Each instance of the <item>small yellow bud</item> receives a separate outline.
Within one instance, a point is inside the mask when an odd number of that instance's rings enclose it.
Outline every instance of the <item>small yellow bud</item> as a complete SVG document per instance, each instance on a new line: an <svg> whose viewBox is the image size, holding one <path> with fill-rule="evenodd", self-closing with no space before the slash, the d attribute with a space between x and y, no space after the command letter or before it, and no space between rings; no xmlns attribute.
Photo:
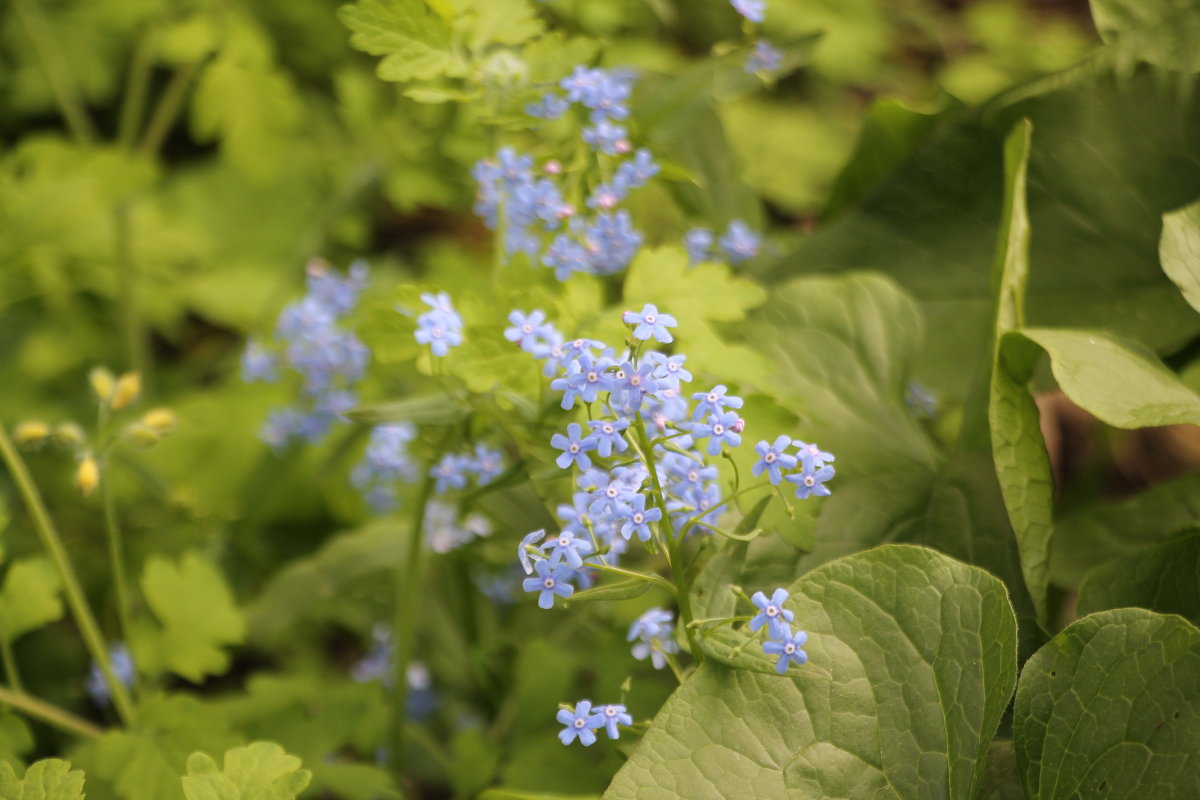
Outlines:
<svg viewBox="0 0 1200 800"><path fill-rule="evenodd" d="M154 430L142 424L135 424L127 427L124 431L125 438L133 445L140 448L148 448L153 446L159 442L160 438L159 434Z"/></svg>
<svg viewBox="0 0 1200 800"><path fill-rule="evenodd" d="M88 496L98 486L100 479L99 467L95 459L91 455L83 457L75 474L75 485L84 496Z"/></svg>
<svg viewBox="0 0 1200 800"><path fill-rule="evenodd" d="M140 422L160 436L170 434L176 430L178 423L177 418L173 411L167 408L157 408L146 413Z"/></svg>
<svg viewBox="0 0 1200 800"><path fill-rule="evenodd" d="M102 403L108 402L112 396L115 386L115 379L111 371L104 367L94 367L89 374L89 381L93 391Z"/></svg>
<svg viewBox="0 0 1200 800"><path fill-rule="evenodd" d="M14 436L17 442L21 444L27 444L39 441L49 436L50 432L49 426L45 423L39 420L30 420L19 423L14 430Z"/></svg>
<svg viewBox="0 0 1200 800"><path fill-rule="evenodd" d="M85 435L81 427L77 424L73 422L63 423L56 427L53 435L57 443L66 446L80 446L85 440Z"/></svg>
<svg viewBox="0 0 1200 800"><path fill-rule="evenodd" d="M140 375L134 371L121 375L117 382L112 395L111 406L113 410L121 410L135 401L141 393Z"/></svg>

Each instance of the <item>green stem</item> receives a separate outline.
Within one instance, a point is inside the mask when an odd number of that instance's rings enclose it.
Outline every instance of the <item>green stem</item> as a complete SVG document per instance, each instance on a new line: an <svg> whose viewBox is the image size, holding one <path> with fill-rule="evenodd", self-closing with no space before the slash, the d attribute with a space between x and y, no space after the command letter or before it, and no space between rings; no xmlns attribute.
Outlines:
<svg viewBox="0 0 1200 800"><path fill-rule="evenodd" d="M17 692L23 692L23 687L12 646L12 642L7 634L7 631L0 630L0 658L2 658L5 672L9 682Z"/></svg>
<svg viewBox="0 0 1200 800"><path fill-rule="evenodd" d="M56 706L22 692L0 687L0 703L9 706L66 732L88 738L100 737L105 731L92 723Z"/></svg>
<svg viewBox="0 0 1200 800"><path fill-rule="evenodd" d="M638 572L600 563L588 562L586 566L599 571L644 581L663 588L673 595L678 593L677 587L672 583L657 575Z"/></svg>
<svg viewBox="0 0 1200 800"><path fill-rule="evenodd" d="M144 381L148 378L147 370L148 365L144 345L145 339L137 299L137 269L133 254L130 204L126 202L119 205L115 210L114 219L120 301L119 305L127 359L130 369L141 374Z"/></svg>
<svg viewBox="0 0 1200 800"><path fill-rule="evenodd" d="M158 32L156 27L149 27L139 39L132 57L118 124L118 142L124 150L133 150L138 129L144 116L153 59L157 44Z"/></svg>
<svg viewBox="0 0 1200 800"><path fill-rule="evenodd" d="M124 560L123 538L117 517L113 493L109 459L104 459L101 470L101 487L104 510L110 562L116 594L117 613L121 639L126 643L130 643L132 630L129 614L131 606Z"/></svg>
<svg viewBox="0 0 1200 800"><path fill-rule="evenodd" d="M690 624L694 618L691 607L689 585L686 578L681 549L682 534L677 541L673 532L671 518L665 502L665 496L653 458L653 452L641 415L635 415L635 425L637 438L640 443L639 452L643 454L646 466L652 481L656 502L662 513L660 528L666 547L666 551L676 589L677 600L680 614L680 621L684 627L693 659L698 664L703 661L703 654L698 645L694 628Z"/></svg>
<svg viewBox="0 0 1200 800"><path fill-rule="evenodd" d="M0 455L6 464L30 512L43 545L50 555L62 580L70 609L93 659L101 670L118 714L125 724L129 724L134 717L132 702L124 686L116 677L112 669L107 647L56 529L46 509L39 493L23 461L13 445L4 426L0 423Z"/></svg>
<svg viewBox="0 0 1200 800"><path fill-rule="evenodd" d="M682 527L679 535L681 539L699 522L707 515L718 509L728 505L741 496L756 490L764 488L773 488L773 485L769 483L758 484L736 492L718 503L708 508L702 513L687 519Z"/></svg>
<svg viewBox="0 0 1200 800"><path fill-rule="evenodd" d="M13 6L19 21L30 41L36 56L46 75L59 108L73 135L81 144L91 145L96 137L96 132L52 31L35 0L14 0Z"/></svg>
<svg viewBox="0 0 1200 800"><path fill-rule="evenodd" d="M172 76L151 116L138 148L141 155L152 156L157 154L171 129L180 111L188 89L200 66L200 62L193 62L179 67Z"/></svg>
<svg viewBox="0 0 1200 800"><path fill-rule="evenodd" d="M392 745L391 764L398 779L403 779L406 720L405 708L408 694L407 670L415 647L417 609L420 603L424 534L423 527L426 507L433 493L435 480L430 469L426 468L413 509L407 558L400 566L397 576L397 596L393 626L393 636L395 640L394 681L392 693ZM448 429L432 463L436 463L454 429Z"/></svg>

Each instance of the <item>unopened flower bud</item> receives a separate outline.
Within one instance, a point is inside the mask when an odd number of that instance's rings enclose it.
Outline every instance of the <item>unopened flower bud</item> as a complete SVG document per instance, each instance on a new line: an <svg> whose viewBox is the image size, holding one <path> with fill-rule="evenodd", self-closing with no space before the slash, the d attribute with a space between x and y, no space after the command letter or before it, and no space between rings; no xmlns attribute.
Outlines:
<svg viewBox="0 0 1200 800"><path fill-rule="evenodd" d="M142 424L160 436L172 433L177 429L178 421L174 412L167 408L157 408L146 413L141 420Z"/></svg>
<svg viewBox="0 0 1200 800"><path fill-rule="evenodd" d="M560 162L556 160L549 160L544 166L544 171L550 175L556 175L560 174L562 170L562 166Z"/></svg>
<svg viewBox="0 0 1200 800"><path fill-rule="evenodd" d="M39 441L49 436L50 432L49 426L45 423L39 420L30 420L19 423L14 430L14 437L18 444L26 444Z"/></svg>
<svg viewBox="0 0 1200 800"><path fill-rule="evenodd" d="M127 427L124 431L124 436L133 446L141 448L149 448L158 443L161 438L157 432L146 425L140 424L134 424Z"/></svg>
<svg viewBox="0 0 1200 800"><path fill-rule="evenodd" d="M134 371L122 375L117 381L112 395L111 406L113 410L121 410L135 401L141 393L140 375Z"/></svg>
<svg viewBox="0 0 1200 800"><path fill-rule="evenodd" d="M746 424L745 420L739 417L732 427L732 430L736 433L740 434L744 431Z"/></svg>
<svg viewBox="0 0 1200 800"><path fill-rule="evenodd" d="M98 486L100 478L99 465L91 455L83 457L75 474L75 485L84 496L88 496Z"/></svg>
<svg viewBox="0 0 1200 800"><path fill-rule="evenodd" d="M114 376L106 367L95 367L89 373L89 381L92 389L99 400L103 403L109 402L113 394L116 383Z"/></svg>
<svg viewBox="0 0 1200 800"><path fill-rule="evenodd" d="M57 426L53 434L54 438L58 444L71 447L82 445L85 440L84 432L80 426L73 422L67 422Z"/></svg>

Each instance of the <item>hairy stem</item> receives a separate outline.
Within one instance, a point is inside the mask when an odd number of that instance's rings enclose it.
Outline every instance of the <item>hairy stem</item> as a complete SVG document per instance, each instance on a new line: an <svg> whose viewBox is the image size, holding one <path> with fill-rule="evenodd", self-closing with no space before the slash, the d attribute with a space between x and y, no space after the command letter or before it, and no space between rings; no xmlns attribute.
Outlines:
<svg viewBox="0 0 1200 800"><path fill-rule="evenodd" d="M56 706L17 690L0 687L0 703L21 711L30 716L68 733L88 738L96 738L105 733L102 729L90 722Z"/></svg>
<svg viewBox="0 0 1200 800"><path fill-rule="evenodd" d="M0 456L6 464L31 515L40 538L62 579L69 607L91 655L101 670L118 714L126 725L133 720L133 706L129 695L112 670L107 647L60 537L47 511L40 495L21 457L14 447L4 426L0 423Z"/></svg>
<svg viewBox="0 0 1200 800"><path fill-rule="evenodd" d="M20 24L30 41L36 56L50 84L51 89L62 115L76 140L85 145L91 145L96 140L96 132L54 34L35 0L13 0L13 8Z"/></svg>

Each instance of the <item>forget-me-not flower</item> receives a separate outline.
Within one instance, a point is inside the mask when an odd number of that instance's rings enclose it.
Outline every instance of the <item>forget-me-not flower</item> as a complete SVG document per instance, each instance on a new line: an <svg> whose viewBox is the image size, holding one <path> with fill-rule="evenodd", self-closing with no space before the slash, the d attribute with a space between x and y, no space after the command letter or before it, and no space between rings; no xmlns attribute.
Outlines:
<svg viewBox="0 0 1200 800"><path fill-rule="evenodd" d="M667 328L677 327L677 321L673 316L659 312L656 306L652 304L645 304L641 312L627 311L623 315L623 321L628 325L634 326L633 337L639 340L646 340L653 338L662 343L669 343L673 341L673 337Z"/></svg>
<svg viewBox="0 0 1200 800"><path fill-rule="evenodd" d="M543 545L543 549L550 549L549 559L551 566L556 565L565 559L566 563L574 570L580 570L583 565L582 557L591 553L594 549L590 541L578 536L570 530L563 530L558 536L550 539Z"/></svg>
<svg viewBox="0 0 1200 800"><path fill-rule="evenodd" d="M597 442L595 436L582 437L582 430L580 424L572 422L567 427L567 435L559 434L554 434L551 440L551 445L555 448L563 451L556 459L557 465L562 469L568 469L572 462L582 470L587 470L592 464L587 452L597 448Z"/></svg>
<svg viewBox="0 0 1200 800"><path fill-rule="evenodd" d="M604 719L592 714L592 703L587 699L578 701L574 710L560 709L556 716L557 721L566 727L557 734L564 745L569 745L577 739L585 746L589 746L596 741L595 730L605 725Z"/></svg>
<svg viewBox="0 0 1200 800"><path fill-rule="evenodd" d="M782 471L795 468L797 461L797 457L784 451L793 444L791 438L785 435L780 435L772 445L766 441L760 441L754 449L760 458L752 467L752 474L756 477L766 471L771 483L777 486L782 482L783 476Z"/></svg>
<svg viewBox="0 0 1200 800"><path fill-rule="evenodd" d="M652 535L647 523L661 521L662 514L661 509L654 507L646 509L646 495L638 494L630 498L626 506L621 509L620 517L623 521L620 533L627 540L636 532L639 539L644 542L649 541Z"/></svg>
<svg viewBox="0 0 1200 800"><path fill-rule="evenodd" d="M811 453L804 451L801 456L801 462L802 468L800 472L786 477L788 481L795 483L797 487L795 496L800 499L806 499L812 496L829 496L832 492L823 484L835 476L835 468L829 465L820 465Z"/></svg>
<svg viewBox="0 0 1200 800"><path fill-rule="evenodd" d="M793 635L786 625L784 635L777 641L768 641L763 643L763 649L766 654L779 656L775 668L778 674L785 674L791 664L802 665L807 662L807 653L801 649L807 639L807 634L803 631L798 631Z"/></svg>
<svg viewBox="0 0 1200 800"><path fill-rule="evenodd" d="M605 458L609 457L614 450L619 453L624 453L630 446L622 434L630 425L627 419L604 419L589 421L589 425L592 429L592 435L597 441L597 455Z"/></svg>
<svg viewBox="0 0 1200 800"><path fill-rule="evenodd" d="M719 455L723 446L736 447L740 445L741 439L737 426L739 422L739 417L735 411L728 411L710 415L706 421L693 424L692 435L695 439L709 438L706 451L710 455Z"/></svg>
<svg viewBox="0 0 1200 800"><path fill-rule="evenodd" d="M766 0L731 0L731 4L736 12L752 22L758 23L762 23L765 18Z"/></svg>
<svg viewBox="0 0 1200 800"><path fill-rule="evenodd" d="M601 725L606 731L610 739L619 739L618 725L624 725L628 726L633 724L632 716L627 711L626 706L619 704L608 704L594 707L593 717L599 718Z"/></svg>
<svg viewBox="0 0 1200 800"><path fill-rule="evenodd" d="M790 595L784 588L777 588L769 599L761 590L751 597L752 602L759 611L751 620L749 624L750 630L755 632L767 624L769 637L776 640L786 637L788 629L786 623L792 622L795 613L782 607Z"/></svg>
<svg viewBox="0 0 1200 800"><path fill-rule="evenodd" d="M548 560L541 560L534 564L535 576L524 579L522 585L525 592L539 592L538 604L541 609L549 609L553 607L555 595L566 599L574 593L574 587L569 581L576 575L566 564L560 563L552 565Z"/></svg>

